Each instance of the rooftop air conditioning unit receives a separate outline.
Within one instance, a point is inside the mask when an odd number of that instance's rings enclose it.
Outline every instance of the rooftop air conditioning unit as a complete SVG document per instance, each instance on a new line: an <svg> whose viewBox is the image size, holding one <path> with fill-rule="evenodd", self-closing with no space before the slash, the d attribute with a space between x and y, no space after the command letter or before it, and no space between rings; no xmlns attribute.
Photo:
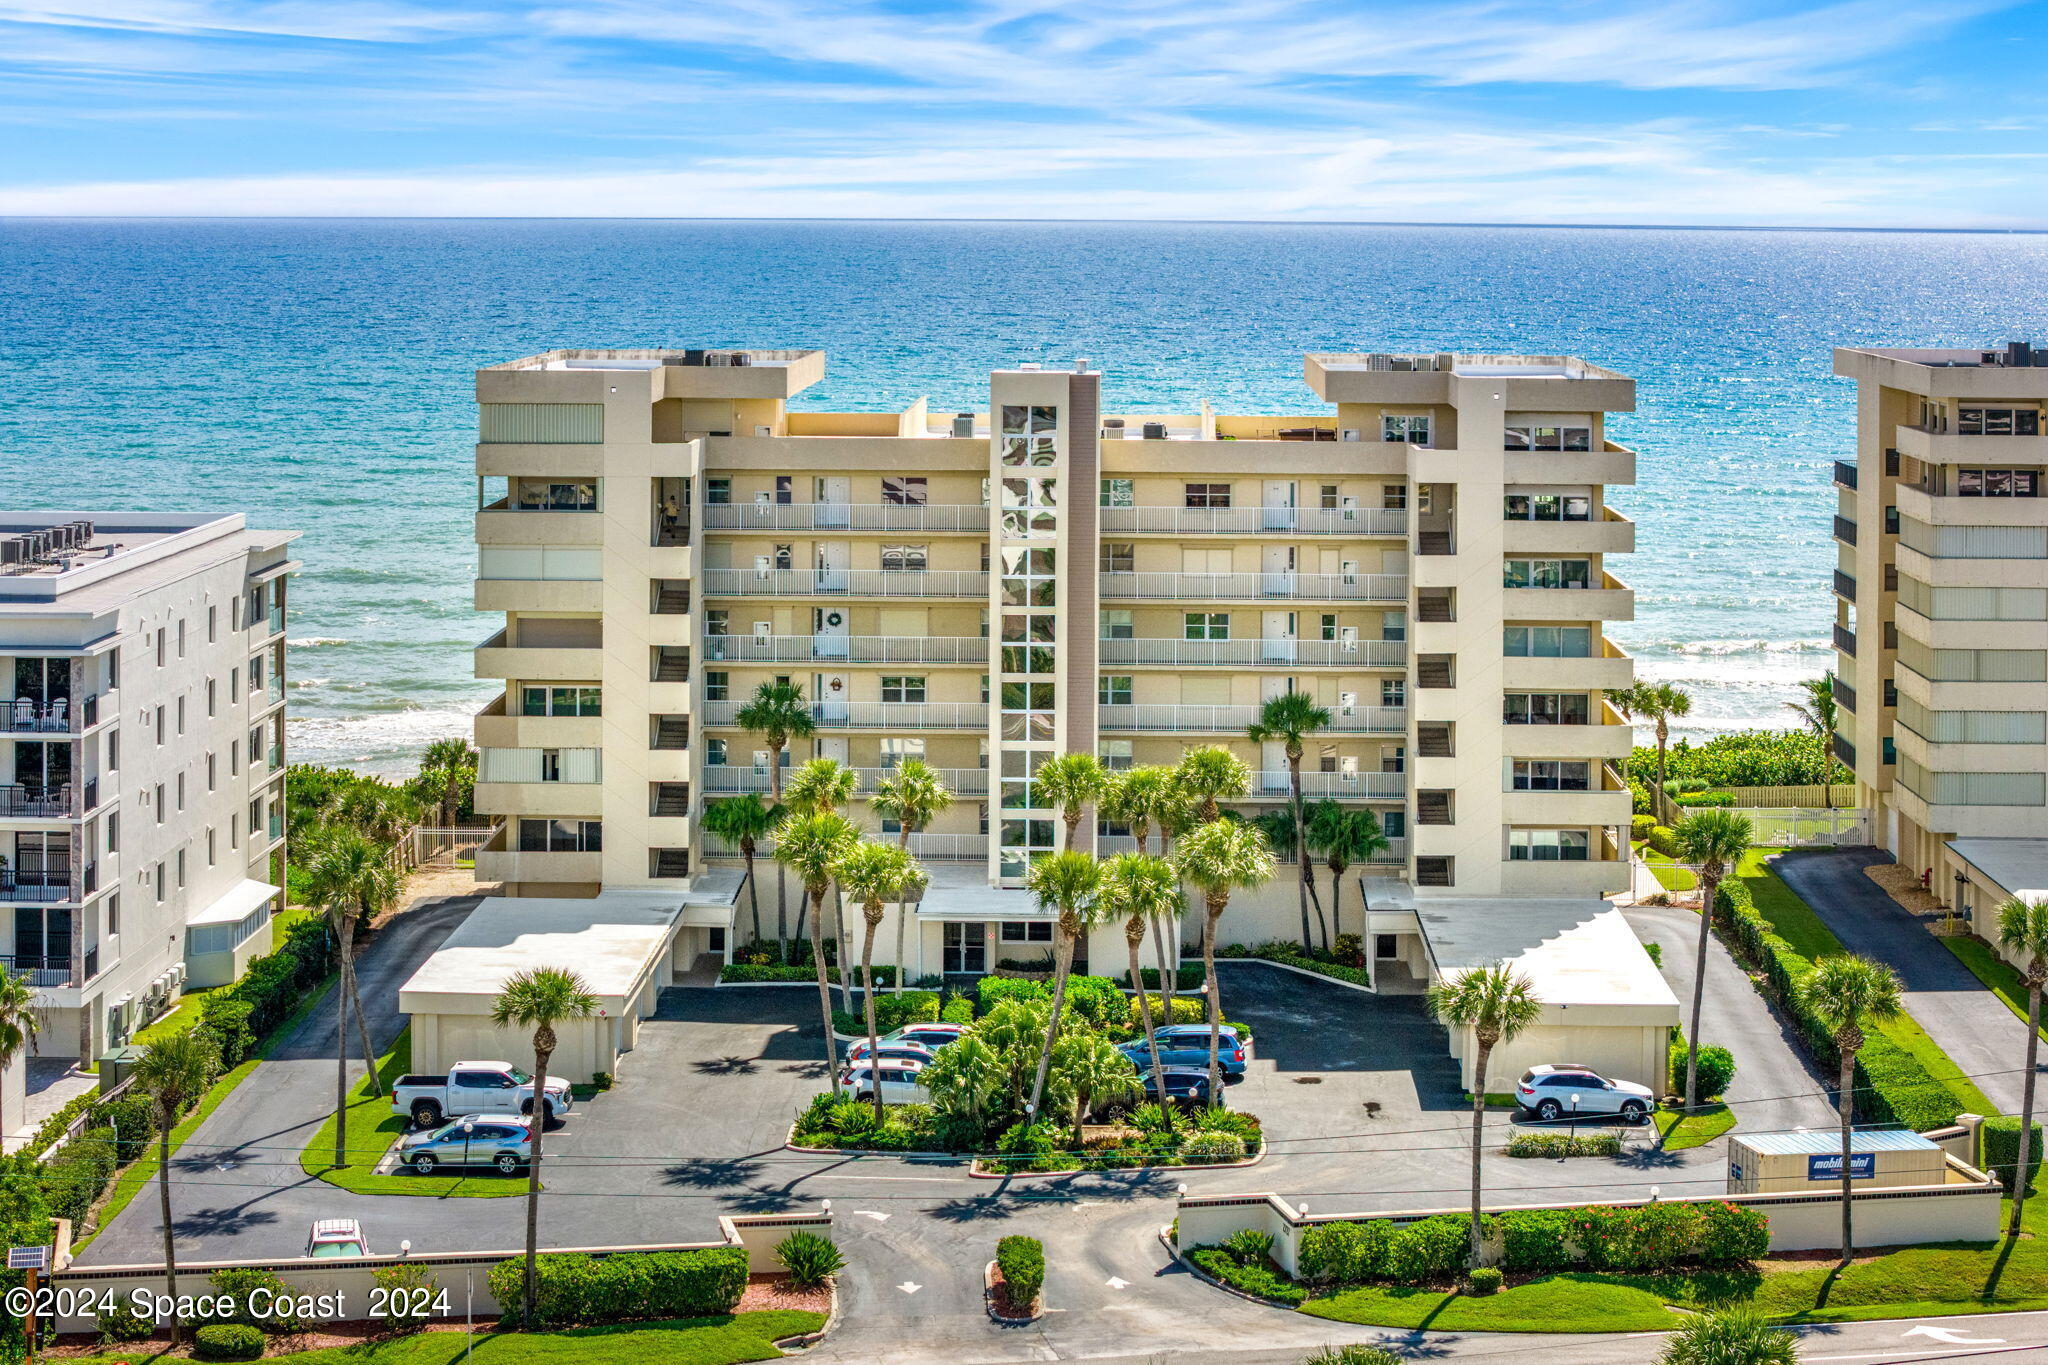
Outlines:
<svg viewBox="0 0 2048 1365"><path fill-rule="evenodd" d="M975 415L971 413L957 413L952 420L952 435L956 438L972 438L975 434L974 429Z"/></svg>
<svg viewBox="0 0 2048 1365"><path fill-rule="evenodd" d="M742 351L732 353L730 362L733 366L744 367L751 366L752 362L750 353Z"/></svg>
<svg viewBox="0 0 2048 1365"><path fill-rule="evenodd" d="M1103 424L1103 439L1124 439L1126 435L1126 423L1124 418L1106 418Z"/></svg>
<svg viewBox="0 0 2048 1365"><path fill-rule="evenodd" d="M1021 362L1018 367L1020 371L1037 371L1042 368L1040 362Z"/></svg>
<svg viewBox="0 0 2048 1365"><path fill-rule="evenodd" d="M1089 358L1084 357L1073 360L1073 371L1078 374L1087 373L1091 367L1091 362Z"/></svg>
<svg viewBox="0 0 2048 1365"><path fill-rule="evenodd" d="M1161 440L1166 438L1166 425L1162 422L1145 422L1142 429L1143 439L1150 440Z"/></svg>

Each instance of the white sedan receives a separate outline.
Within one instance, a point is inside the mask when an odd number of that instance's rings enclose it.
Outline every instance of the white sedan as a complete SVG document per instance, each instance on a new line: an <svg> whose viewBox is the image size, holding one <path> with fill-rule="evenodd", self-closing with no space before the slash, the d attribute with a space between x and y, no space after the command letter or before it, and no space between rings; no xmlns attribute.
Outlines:
<svg viewBox="0 0 2048 1365"><path fill-rule="evenodd" d="M1656 1099L1649 1089L1633 1082L1605 1078L1588 1067L1570 1064L1541 1064L1524 1073L1517 1086L1516 1097L1521 1108L1549 1122L1573 1115L1617 1114L1632 1124L1646 1122Z"/></svg>

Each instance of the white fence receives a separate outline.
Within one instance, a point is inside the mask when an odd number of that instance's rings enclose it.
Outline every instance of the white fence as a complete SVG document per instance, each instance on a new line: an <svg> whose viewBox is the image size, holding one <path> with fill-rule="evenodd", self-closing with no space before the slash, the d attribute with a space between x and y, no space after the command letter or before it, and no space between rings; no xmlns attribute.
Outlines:
<svg viewBox="0 0 2048 1365"><path fill-rule="evenodd" d="M412 830L411 865L417 867L432 866L451 867L466 861L473 862L477 852L494 836L493 826L471 828L432 828L421 826Z"/></svg>
<svg viewBox="0 0 2048 1365"><path fill-rule="evenodd" d="M1749 820L1753 830L1752 844L1761 847L1836 847L1869 845L1871 839L1867 812L1859 809L1846 810L1802 807L1759 807L1755 808L1731 808L1733 813Z"/></svg>

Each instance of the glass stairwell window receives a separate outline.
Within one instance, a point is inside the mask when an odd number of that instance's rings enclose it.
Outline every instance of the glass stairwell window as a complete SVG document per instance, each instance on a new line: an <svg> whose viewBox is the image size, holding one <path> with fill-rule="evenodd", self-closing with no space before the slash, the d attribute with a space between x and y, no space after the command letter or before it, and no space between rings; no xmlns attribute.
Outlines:
<svg viewBox="0 0 2048 1365"><path fill-rule="evenodd" d="M1506 588L1584 589L1593 586L1593 569L1590 559L1510 559L1505 561L1503 584Z"/></svg>

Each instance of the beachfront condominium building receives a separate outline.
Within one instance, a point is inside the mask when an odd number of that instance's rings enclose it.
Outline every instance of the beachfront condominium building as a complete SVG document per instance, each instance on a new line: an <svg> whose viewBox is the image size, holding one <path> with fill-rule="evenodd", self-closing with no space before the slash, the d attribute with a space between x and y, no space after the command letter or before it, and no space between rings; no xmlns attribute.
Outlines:
<svg viewBox="0 0 2048 1365"><path fill-rule="evenodd" d="M2042 485L2048 462L2048 353L2016 342L1994 350L1838 348L1834 369L1858 383L1857 460L1834 466L1839 503L1835 529L1837 756L1854 772L1859 804L1872 814L1873 841L1922 877L1930 892L1990 930L2002 894L2043 894L2041 858L2048 857L2048 504Z"/></svg>
<svg viewBox="0 0 2048 1365"><path fill-rule="evenodd" d="M1095 752L1112 768L1173 763L1189 745L1227 745L1253 770L1246 811L1285 800L1285 752L1245 734L1266 698L1305 691L1331 712L1303 758L1305 796L1370 808L1390 839L1372 901L1598 896L1627 886L1630 796L1616 769L1632 734L1605 698L1632 681L1632 664L1604 633L1634 607L1608 558L1634 549L1634 525L1607 505L1607 488L1634 481L1634 453L1605 439L1606 413L1633 409L1633 381L1573 357L1444 354L1310 354L1301 413L1105 413L1098 371L1028 363L987 375L986 401L938 411L802 412L789 406L825 369L819 351L561 350L479 370L478 605L505 622L475 653L477 675L505 683L475 724L482 759L476 807L504 820L478 870L522 895L587 895L617 887L675 886L734 853L698 827L706 801L770 789L767 746L737 718L758 685L781 678L801 688L817 728L785 761L830 756L859 772L854 814L879 834L897 831L865 810L878 781L910 757L936 767L959 799L909 842L934 875L905 955L924 970L974 971L1045 951L1051 926L1019 891L1031 859L1061 844L1060 818L1033 790L1036 768L1056 753ZM1284 877L1264 895L1240 898L1227 939L1298 937L1294 884ZM1342 932L1365 932L1354 879L1334 907ZM1105 852L1132 845L1127 832L1088 823L1082 845ZM1389 959L1422 951L1391 931L1372 940Z"/></svg>
<svg viewBox="0 0 2048 1365"><path fill-rule="evenodd" d="M249 530L239 514L0 512L0 903L0 959L34 985L44 1011L41 1054L90 1058L127 1039L186 986L225 984L267 945L282 878L284 745L283 700L285 581L293 532Z"/></svg>

